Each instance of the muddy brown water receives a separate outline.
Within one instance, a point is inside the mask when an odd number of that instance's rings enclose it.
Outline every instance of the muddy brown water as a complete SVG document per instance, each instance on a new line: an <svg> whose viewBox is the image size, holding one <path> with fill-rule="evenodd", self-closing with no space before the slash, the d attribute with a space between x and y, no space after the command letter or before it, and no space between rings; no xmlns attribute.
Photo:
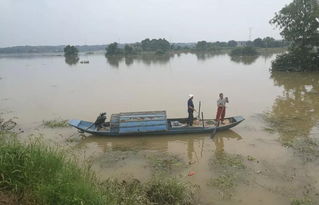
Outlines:
<svg viewBox="0 0 319 205"><path fill-rule="evenodd" d="M314 204L318 204L319 186L319 159L304 160L302 153L294 148L285 146L285 142L306 138L319 139L319 73L278 73L269 71L270 65L276 54L266 54L256 58L232 58L225 54L183 54L158 57L112 58L107 60L103 55L80 55L80 60L90 60L89 64L67 64L63 56L46 56L0 57L0 111L3 118L15 120L24 131L20 136L23 140L31 136L41 136L45 142L51 142L70 147L92 164L99 177L137 178L143 181L154 175L154 165L159 172L162 167L164 176L174 176L200 186L200 200L202 204L290 204L293 199L310 199ZM213 137L207 134L141 137L127 137L109 138L85 135L80 135L74 128L45 128L42 124L42 120L65 119L75 119L94 120L99 112L106 111L109 117L112 113L135 111L166 110L169 117L185 117L187 96L191 93L195 95L194 99L195 107L201 101L205 118L215 118L217 96L220 92L229 97L230 102L227 108L226 116L241 115L246 119L243 123L228 131L218 133ZM211 164L221 154L232 156L239 156L245 168L232 166L230 172L227 167L216 168ZM212 186L210 182L226 173L236 177L231 183L230 188L222 189ZM169 165L171 159L162 153L178 158ZM194 176L187 176L189 172L195 172Z"/></svg>

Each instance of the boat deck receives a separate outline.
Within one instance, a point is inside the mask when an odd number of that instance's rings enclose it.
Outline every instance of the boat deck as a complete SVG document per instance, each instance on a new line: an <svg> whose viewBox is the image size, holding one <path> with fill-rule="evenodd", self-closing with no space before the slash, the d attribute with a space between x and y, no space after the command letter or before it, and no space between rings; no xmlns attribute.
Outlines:
<svg viewBox="0 0 319 205"><path fill-rule="evenodd" d="M176 121L168 121L170 128L175 128L192 127L202 127L211 128L216 127L217 123L217 121L213 120L204 120L204 127L203 125L203 121L198 119L193 121L193 125L192 126L188 126L187 123L183 123L179 121L175 120ZM228 125L232 123L230 120L231 119L225 119L222 125L221 123L220 126L223 126ZM110 129L110 127L109 126L105 126L100 129L100 131L109 131Z"/></svg>
<svg viewBox="0 0 319 205"><path fill-rule="evenodd" d="M203 121L197 119L193 121L193 125L191 127L205 127L209 128L216 127L217 123L217 121L215 120L204 120L204 126L203 125ZM178 121L170 121L170 124L171 128L174 128L189 127L187 124L188 123L182 123ZM229 119L225 119L223 123L219 125L227 125L231 124L231 121Z"/></svg>

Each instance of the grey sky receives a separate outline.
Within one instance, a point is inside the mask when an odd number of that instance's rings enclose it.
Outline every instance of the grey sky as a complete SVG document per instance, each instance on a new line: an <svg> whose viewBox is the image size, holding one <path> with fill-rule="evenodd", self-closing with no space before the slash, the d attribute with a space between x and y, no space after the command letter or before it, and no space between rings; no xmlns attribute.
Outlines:
<svg viewBox="0 0 319 205"><path fill-rule="evenodd" d="M0 0L0 47L22 45L98 44L107 44L115 41L123 43L140 41L146 38L165 38L172 42L195 42L199 40L216 41L241 40L248 40L250 26L252 30L252 38L270 36L280 38L279 31L268 24L274 13L293 0Z"/></svg>

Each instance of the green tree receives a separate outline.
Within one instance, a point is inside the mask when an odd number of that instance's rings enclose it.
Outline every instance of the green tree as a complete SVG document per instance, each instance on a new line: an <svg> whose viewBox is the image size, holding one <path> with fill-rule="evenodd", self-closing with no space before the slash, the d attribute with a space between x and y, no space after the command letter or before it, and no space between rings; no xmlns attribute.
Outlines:
<svg viewBox="0 0 319 205"><path fill-rule="evenodd" d="M74 46L67 45L64 49L65 62L70 65L72 65L77 64L79 60L78 53L78 49Z"/></svg>
<svg viewBox="0 0 319 205"><path fill-rule="evenodd" d="M261 41L263 41L264 47L269 48L273 47L277 47L276 44L276 40L274 38L270 37L266 37Z"/></svg>
<svg viewBox="0 0 319 205"><path fill-rule="evenodd" d="M156 51L154 52L161 54L159 53L164 53L171 49L171 45L170 44L167 40L163 38L164 39L153 39L151 40L147 38L142 41L141 42L141 46L144 51Z"/></svg>
<svg viewBox="0 0 319 205"><path fill-rule="evenodd" d="M118 48L118 43L114 42L114 43L109 44L107 48L106 49L106 56L112 56L122 54L122 50Z"/></svg>
<svg viewBox="0 0 319 205"><path fill-rule="evenodd" d="M132 55L134 52L133 47L129 45L125 45L124 50L124 54L127 55Z"/></svg>
<svg viewBox="0 0 319 205"><path fill-rule="evenodd" d="M229 40L231 41L228 41L227 45L228 43L228 47L236 47L237 46L237 42L233 40Z"/></svg>
<svg viewBox="0 0 319 205"><path fill-rule="evenodd" d="M74 46L67 45L64 49L64 55L65 57L76 56L77 58L78 54L78 49Z"/></svg>
<svg viewBox="0 0 319 205"><path fill-rule="evenodd" d="M141 41L141 45L142 49L146 51L150 49L150 44L151 44L149 39L148 38Z"/></svg>
<svg viewBox="0 0 319 205"><path fill-rule="evenodd" d="M260 38L258 38L253 41L253 45L256 47L264 47L264 43L262 39Z"/></svg>
<svg viewBox="0 0 319 205"><path fill-rule="evenodd" d="M194 47L198 50L207 50L208 48L208 43L205 41L199 41L196 43L196 47Z"/></svg>
<svg viewBox="0 0 319 205"><path fill-rule="evenodd" d="M293 2L283 8L277 13L276 13L274 18L270 20L270 23L280 28L281 30L281 34L285 40L289 41L290 45L288 53L278 56L272 65L272 68L276 70L289 70L293 71L314 70L319 70L319 54L318 50L319 44L319 8L317 0L294 0Z"/></svg>

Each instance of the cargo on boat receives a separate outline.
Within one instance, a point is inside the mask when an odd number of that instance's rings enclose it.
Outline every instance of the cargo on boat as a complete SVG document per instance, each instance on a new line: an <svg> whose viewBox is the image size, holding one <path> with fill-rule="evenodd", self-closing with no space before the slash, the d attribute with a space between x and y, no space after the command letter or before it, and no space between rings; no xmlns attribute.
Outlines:
<svg viewBox="0 0 319 205"><path fill-rule="evenodd" d="M242 122L244 118L240 116L225 118L224 124L217 125L218 123L213 119L194 119L193 126L187 126L187 118L175 118L167 119L166 111L148 111L146 112L129 112L114 114L112 114L109 122L104 122L101 124L97 124L96 122L92 122L80 120L69 120L69 124L83 132L89 133L94 135L109 136L139 135L165 135L180 134L203 133L207 133L220 131L229 129L237 125Z"/></svg>

